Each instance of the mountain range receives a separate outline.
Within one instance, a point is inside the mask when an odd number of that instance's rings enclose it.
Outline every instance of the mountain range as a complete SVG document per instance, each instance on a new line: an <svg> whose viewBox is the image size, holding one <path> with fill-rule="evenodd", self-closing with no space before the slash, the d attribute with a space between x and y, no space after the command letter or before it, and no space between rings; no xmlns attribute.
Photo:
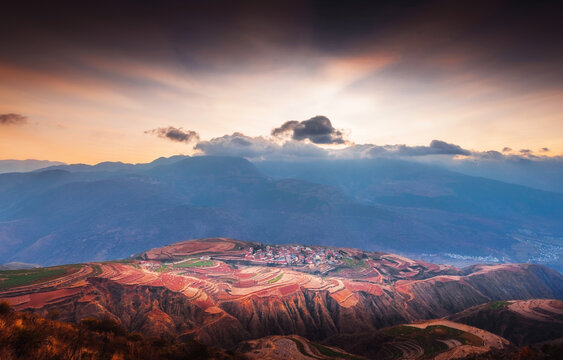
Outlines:
<svg viewBox="0 0 563 360"><path fill-rule="evenodd" d="M178 156L170 158L161 158L147 164L101 163L97 165L59 165L31 172L0 174L0 263L17 261L45 265L124 258L148 248L192 238L224 236L273 244L293 242L339 246L343 244L373 251L389 251L431 261L465 265L473 263L531 262L545 264L559 270L563 269L563 194L461 174L430 165L391 159L345 161L259 162L252 163L242 158L202 156L195 157Z"/></svg>
<svg viewBox="0 0 563 360"><path fill-rule="evenodd" d="M65 163L55 161L41 160L30 159L24 160L2 159L4 160L0 160L0 173L23 172L33 171L36 170L53 166L65 165Z"/></svg>

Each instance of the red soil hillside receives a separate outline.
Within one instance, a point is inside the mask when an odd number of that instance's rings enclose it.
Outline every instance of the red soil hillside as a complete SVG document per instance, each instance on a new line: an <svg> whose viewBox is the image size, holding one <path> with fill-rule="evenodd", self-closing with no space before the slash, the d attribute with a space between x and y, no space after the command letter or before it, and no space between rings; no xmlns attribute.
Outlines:
<svg viewBox="0 0 563 360"><path fill-rule="evenodd" d="M505 301L498 301L472 307L449 317L450 320L479 327L485 329L508 339L516 345L525 345L559 339L563 338L563 301L551 299L533 299L531 300Z"/></svg>
<svg viewBox="0 0 563 360"><path fill-rule="evenodd" d="M297 360L308 360L315 359L319 360L326 359L340 359L361 360L366 358L360 356L348 353L338 348L325 346L317 343L312 342L300 336L294 335L286 336L270 336L254 340L242 342L237 348L238 351L243 353L249 358L255 360L282 360L286 359Z"/></svg>
<svg viewBox="0 0 563 360"><path fill-rule="evenodd" d="M243 355L232 351L228 352L192 340L184 341L176 341L171 339L146 337L141 334L128 332L116 322L109 320L85 319L78 324L70 324L52 319L57 317L57 312L49 313L49 319L25 312L15 312L4 302L0 302L0 360L41 360L62 359L101 360L105 359L120 360L168 360L185 359L198 360L215 359L219 360L236 359L242 360L248 358Z"/></svg>
<svg viewBox="0 0 563 360"><path fill-rule="evenodd" d="M297 334L317 342L338 334L366 333L386 326L446 316L476 305L497 300L544 298L563 298L563 278L559 273L541 266L524 264L516 265L477 266L463 271L454 267L430 264L391 254L362 252L358 250L294 245L270 246L227 239L204 239L184 242L140 254L137 259L115 262L83 264L55 274L47 268L0 273L4 285L0 292L0 298L9 302L18 310L33 311L44 315L55 309L60 312L60 319L75 322L87 317L108 317L116 320L129 331L138 331L150 336L164 334L171 337L193 338L208 344L231 347L242 341L273 335Z"/></svg>

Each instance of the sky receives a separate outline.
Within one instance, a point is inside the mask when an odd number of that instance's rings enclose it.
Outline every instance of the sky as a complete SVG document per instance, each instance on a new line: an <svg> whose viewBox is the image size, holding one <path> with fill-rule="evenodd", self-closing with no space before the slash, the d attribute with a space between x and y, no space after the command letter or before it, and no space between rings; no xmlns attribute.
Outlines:
<svg viewBox="0 0 563 360"><path fill-rule="evenodd" d="M143 162L176 154L229 154L252 147L253 155L282 152L296 156L324 153L363 156L390 152L404 155L443 154L461 157L477 154L531 157L557 157L563 155L563 4L559 1L393 1L389 2L357 1L197 1L165 2L133 0L89 2L46 2L20 1L3 7L0 28L0 159L37 159L91 164L103 161Z"/></svg>

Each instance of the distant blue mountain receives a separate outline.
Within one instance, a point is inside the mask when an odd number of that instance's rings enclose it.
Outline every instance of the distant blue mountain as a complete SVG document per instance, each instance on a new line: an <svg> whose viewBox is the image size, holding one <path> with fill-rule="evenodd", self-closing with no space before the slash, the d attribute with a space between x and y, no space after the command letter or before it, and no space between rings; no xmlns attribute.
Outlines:
<svg viewBox="0 0 563 360"><path fill-rule="evenodd" d="M552 191L563 193L563 156L537 159L516 158L495 159L474 161L467 160L450 162L446 165L450 170L473 176L478 176L531 187L543 190Z"/></svg>
<svg viewBox="0 0 563 360"><path fill-rule="evenodd" d="M0 173L23 172L27 172L52 166L62 165L65 164L61 162L42 160L36 160L32 159L24 160L14 160L9 159L5 160L0 160Z"/></svg>
<svg viewBox="0 0 563 360"><path fill-rule="evenodd" d="M433 236L433 242L441 244L448 241L440 236L451 230L449 242L443 250L458 259L474 254L470 249L479 249L480 257L493 257L500 260L545 263L563 270L563 194L535 189L484 178L469 176L435 166L395 159L374 159L302 161L296 162L270 161L256 162L258 169L273 178L294 178L336 187L358 202L372 206L383 206L421 222L442 234ZM409 246L396 246L396 250L407 252L413 248ZM418 249L410 255L421 254Z"/></svg>
<svg viewBox="0 0 563 360"><path fill-rule="evenodd" d="M364 203L440 210L455 213L473 214L477 216L490 216L496 218L514 219L523 216L538 216L555 220L563 227L563 195L479 177L469 176L447 170L439 167L401 160L380 158L380 159L348 160L330 160L295 162L256 162L258 168L264 173L274 178L294 178L337 187L356 200Z"/></svg>
<svg viewBox="0 0 563 360"><path fill-rule="evenodd" d="M126 257L143 250L191 238L223 236L270 243L306 243L357 247L372 250L387 250L412 254L433 253L450 253L456 256L489 256L512 261L536 261L560 268L560 258L556 258L563 234L563 195L455 173L431 166L394 160L285 163L263 162L254 164L240 157L192 157L161 158L149 164L102 163L95 166L59 166L41 171L0 175L0 262L20 261L45 265Z"/></svg>
<svg viewBox="0 0 563 360"><path fill-rule="evenodd" d="M73 172L108 172L140 170L149 169L161 165L171 164L190 157L189 156L181 155L176 155L168 158L164 157L161 157L149 163L143 163L135 164L119 162L102 162L94 165L82 164L67 164L61 163L39 169L39 171L52 170L65 170Z"/></svg>

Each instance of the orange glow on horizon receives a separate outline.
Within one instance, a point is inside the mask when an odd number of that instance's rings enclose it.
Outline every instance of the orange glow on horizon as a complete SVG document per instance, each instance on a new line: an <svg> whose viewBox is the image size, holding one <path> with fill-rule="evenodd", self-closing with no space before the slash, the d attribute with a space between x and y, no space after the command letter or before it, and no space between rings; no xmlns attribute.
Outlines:
<svg viewBox="0 0 563 360"><path fill-rule="evenodd" d="M90 164L106 161L147 162L159 157L180 154L193 154L192 144L174 142L148 135L143 131L164 126L174 126L197 131L203 140L239 131L250 136L263 136L287 120L303 120L316 115L324 115L331 119L335 127L350 130L350 138L354 143L426 145L435 138L478 151L499 150L506 146L539 152L541 148L550 148L543 155L557 156L563 153L563 91L556 88L534 89L527 91L515 91L509 82L468 71L457 71L437 82L425 83L424 79L407 79L390 75L390 70L400 60L397 54L370 53L343 58L320 56L300 66L279 66L251 74L228 71L221 73L193 73L178 64L160 66L125 60L112 60L104 57L83 59L83 65L96 71L61 70L41 71L0 63L0 113L19 113L28 117L28 123L23 125L0 125L0 158L26 159L31 158ZM459 68L462 58L445 57L436 59L436 66Z"/></svg>

